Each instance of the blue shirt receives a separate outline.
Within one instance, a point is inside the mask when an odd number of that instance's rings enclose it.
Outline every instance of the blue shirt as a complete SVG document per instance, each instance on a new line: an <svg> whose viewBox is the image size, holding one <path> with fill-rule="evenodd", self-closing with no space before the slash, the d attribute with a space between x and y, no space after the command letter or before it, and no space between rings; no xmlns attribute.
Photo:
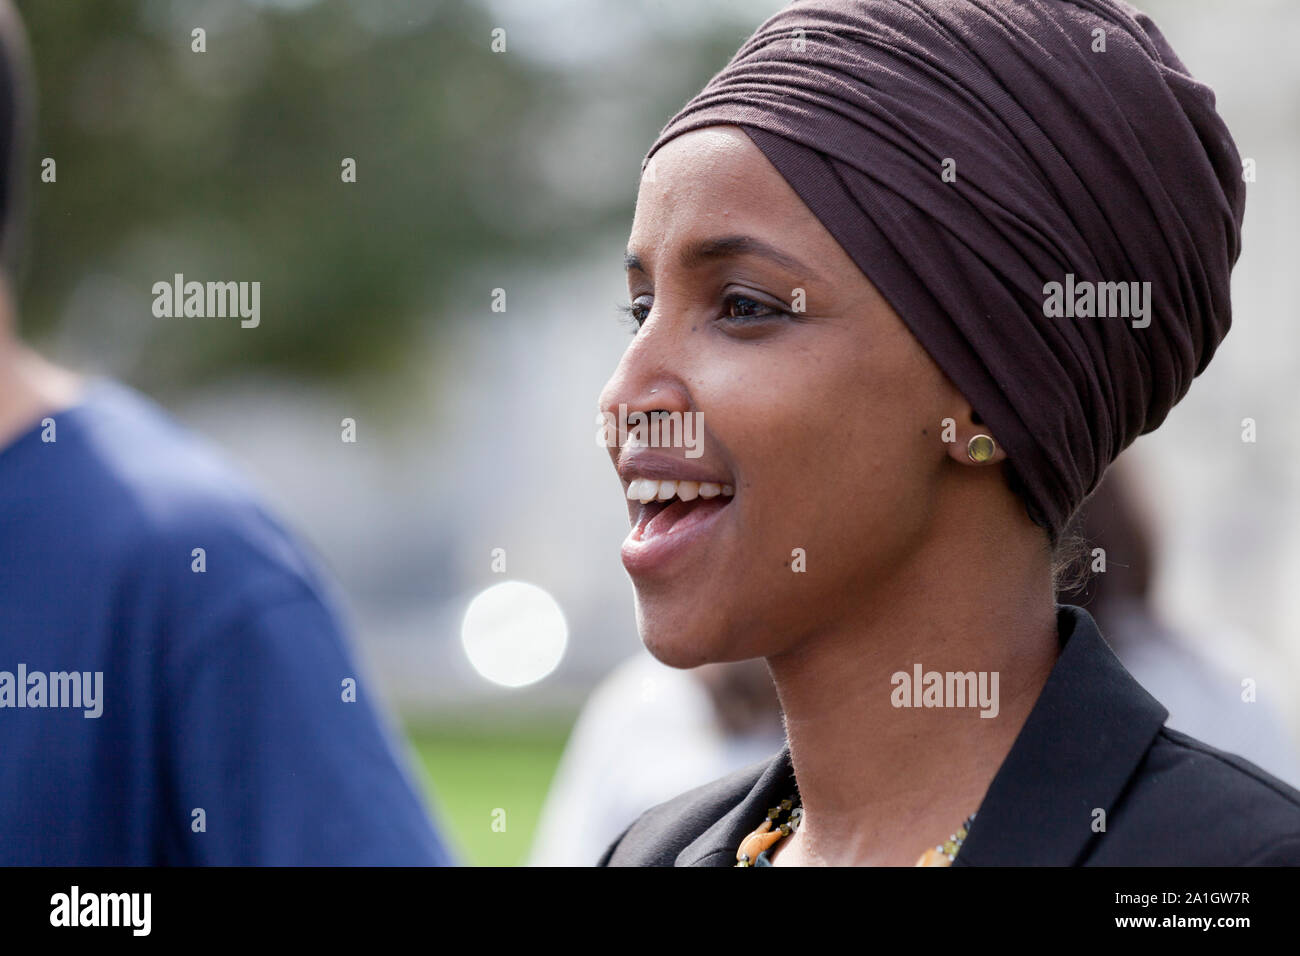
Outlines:
<svg viewBox="0 0 1300 956"><path fill-rule="evenodd" d="M0 450L0 864L60 865L257 864L284 865L419 865L453 863L436 833L382 708L350 655L329 588L305 552L216 454L139 393L104 380L90 385L81 403L37 425Z"/></svg>

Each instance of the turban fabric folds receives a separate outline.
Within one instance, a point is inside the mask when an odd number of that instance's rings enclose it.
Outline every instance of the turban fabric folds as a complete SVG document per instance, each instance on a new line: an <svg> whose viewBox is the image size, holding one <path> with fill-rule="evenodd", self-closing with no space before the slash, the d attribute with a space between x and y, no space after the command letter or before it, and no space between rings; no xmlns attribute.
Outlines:
<svg viewBox="0 0 1300 956"><path fill-rule="evenodd" d="M739 125L867 276L1006 449L1015 487L1053 543L1114 458L1138 436L1157 427L1207 364L1230 325L1229 277L1238 256L1245 195L1240 158L1207 87L1193 79L1150 19L1121 0L797 0L761 25L722 70L665 126L642 163L676 135L711 125Z"/></svg>

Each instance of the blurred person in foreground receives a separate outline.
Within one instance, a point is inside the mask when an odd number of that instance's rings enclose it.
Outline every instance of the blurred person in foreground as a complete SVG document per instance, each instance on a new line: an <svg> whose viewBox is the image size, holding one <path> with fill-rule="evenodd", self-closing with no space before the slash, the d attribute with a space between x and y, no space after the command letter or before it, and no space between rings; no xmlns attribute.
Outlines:
<svg viewBox="0 0 1300 956"><path fill-rule="evenodd" d="M632 525L622 547L643 643L660 662L677 667L766 658L783 710L788 745L771 758L674 797L634 818L596 862L603 866L1300 865L1300 792L1247 761L1164 725L1169 712L1122 667L1087 610L1055 601L1064 532L1111 462L1141 435L1158 428L1213 356L1231 326L1230 273L1239 256L1245 197L1241 158L1206 86L1192 77L1151 19L1123 0L796 0L762 23L731 60L665 126L647 153L624 257L634 335L599 399L614 464ZM682 452L687 415L703 436Z"/></svg>
<svg viewBox="0 0 1300 956"><path fill-rule="evenodd" d="M431 865L451 862L433 827L387 718L352 658L329 587L311 559L217 455L140 394L110 380L88 381L43 360L18 341L10 285L31 109L26 43L17 13L7 0L0 2L0 177L6 270L0 286L0 758L0 865Z"/></svg>
<svg viewBox="0 0 1300 956"><path fill-rule="evenodd" d="M1265 697L1243 697L1241 654L1219 633L1200 641L1163 621L1151 594L1160 565L1158 545L1140 495L1139 472L1123 458L1108 470L1097 491L1086 501L1076 528L1085 550L1080 561L1092 566L1094 549L1101 548L1105 559L1105 572L1086 573L1081 584L1072 582L1059 595L1060 602L1084 606L1100 626L1108 644L1137 681L1169 710L1167 725L1220 749L1238 754L1294 786L1300 783L1300 763L1294 742L1276 708Z"/></svg>

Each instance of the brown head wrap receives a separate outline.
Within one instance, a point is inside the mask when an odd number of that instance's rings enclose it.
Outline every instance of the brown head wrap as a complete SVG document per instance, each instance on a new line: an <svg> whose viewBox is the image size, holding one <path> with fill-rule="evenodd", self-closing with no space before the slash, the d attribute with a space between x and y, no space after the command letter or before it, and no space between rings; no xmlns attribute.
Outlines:
<svg viewBox="0 0 1300 956"><path fill-rule="evenodd" d="M1116 456L1138 436L1157 427L1207 364L1230 325L1229 276L1239 252L1244 193L1240 159L1208 88L1193 79L1150 19L1121 0L797 0L760 26L724 69L667 124L645 158L680 133L711 125L740 125L879 290L1008 451L1012 482L1053 542ZM1148 283L1150 310L1141 316L1142 283Z"/></svg>

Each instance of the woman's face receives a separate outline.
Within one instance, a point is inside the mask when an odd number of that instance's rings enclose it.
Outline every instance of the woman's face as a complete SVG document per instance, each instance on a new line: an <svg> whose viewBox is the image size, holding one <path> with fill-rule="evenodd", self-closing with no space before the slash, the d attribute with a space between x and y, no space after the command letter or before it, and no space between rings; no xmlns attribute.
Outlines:
<svg viewBox="0 0 1300 956"><path fill-rule="evenodd" d="M748 137L737 127L716 126L680 135L658 151L641 182L628 248L628 289L638 330L600 397L601 411L699 413L703 453L690 458L683 447L611 447L625 496L632 481L685 479L731 485L735 495L627 503L633 529L623 547L623 561L634 582L641 637L654 656L673 667L777 655L902 595L888 593L891 572L911 559L929 532L949 448L940 441L941 420L968 406L864 275Z"/></svg>

